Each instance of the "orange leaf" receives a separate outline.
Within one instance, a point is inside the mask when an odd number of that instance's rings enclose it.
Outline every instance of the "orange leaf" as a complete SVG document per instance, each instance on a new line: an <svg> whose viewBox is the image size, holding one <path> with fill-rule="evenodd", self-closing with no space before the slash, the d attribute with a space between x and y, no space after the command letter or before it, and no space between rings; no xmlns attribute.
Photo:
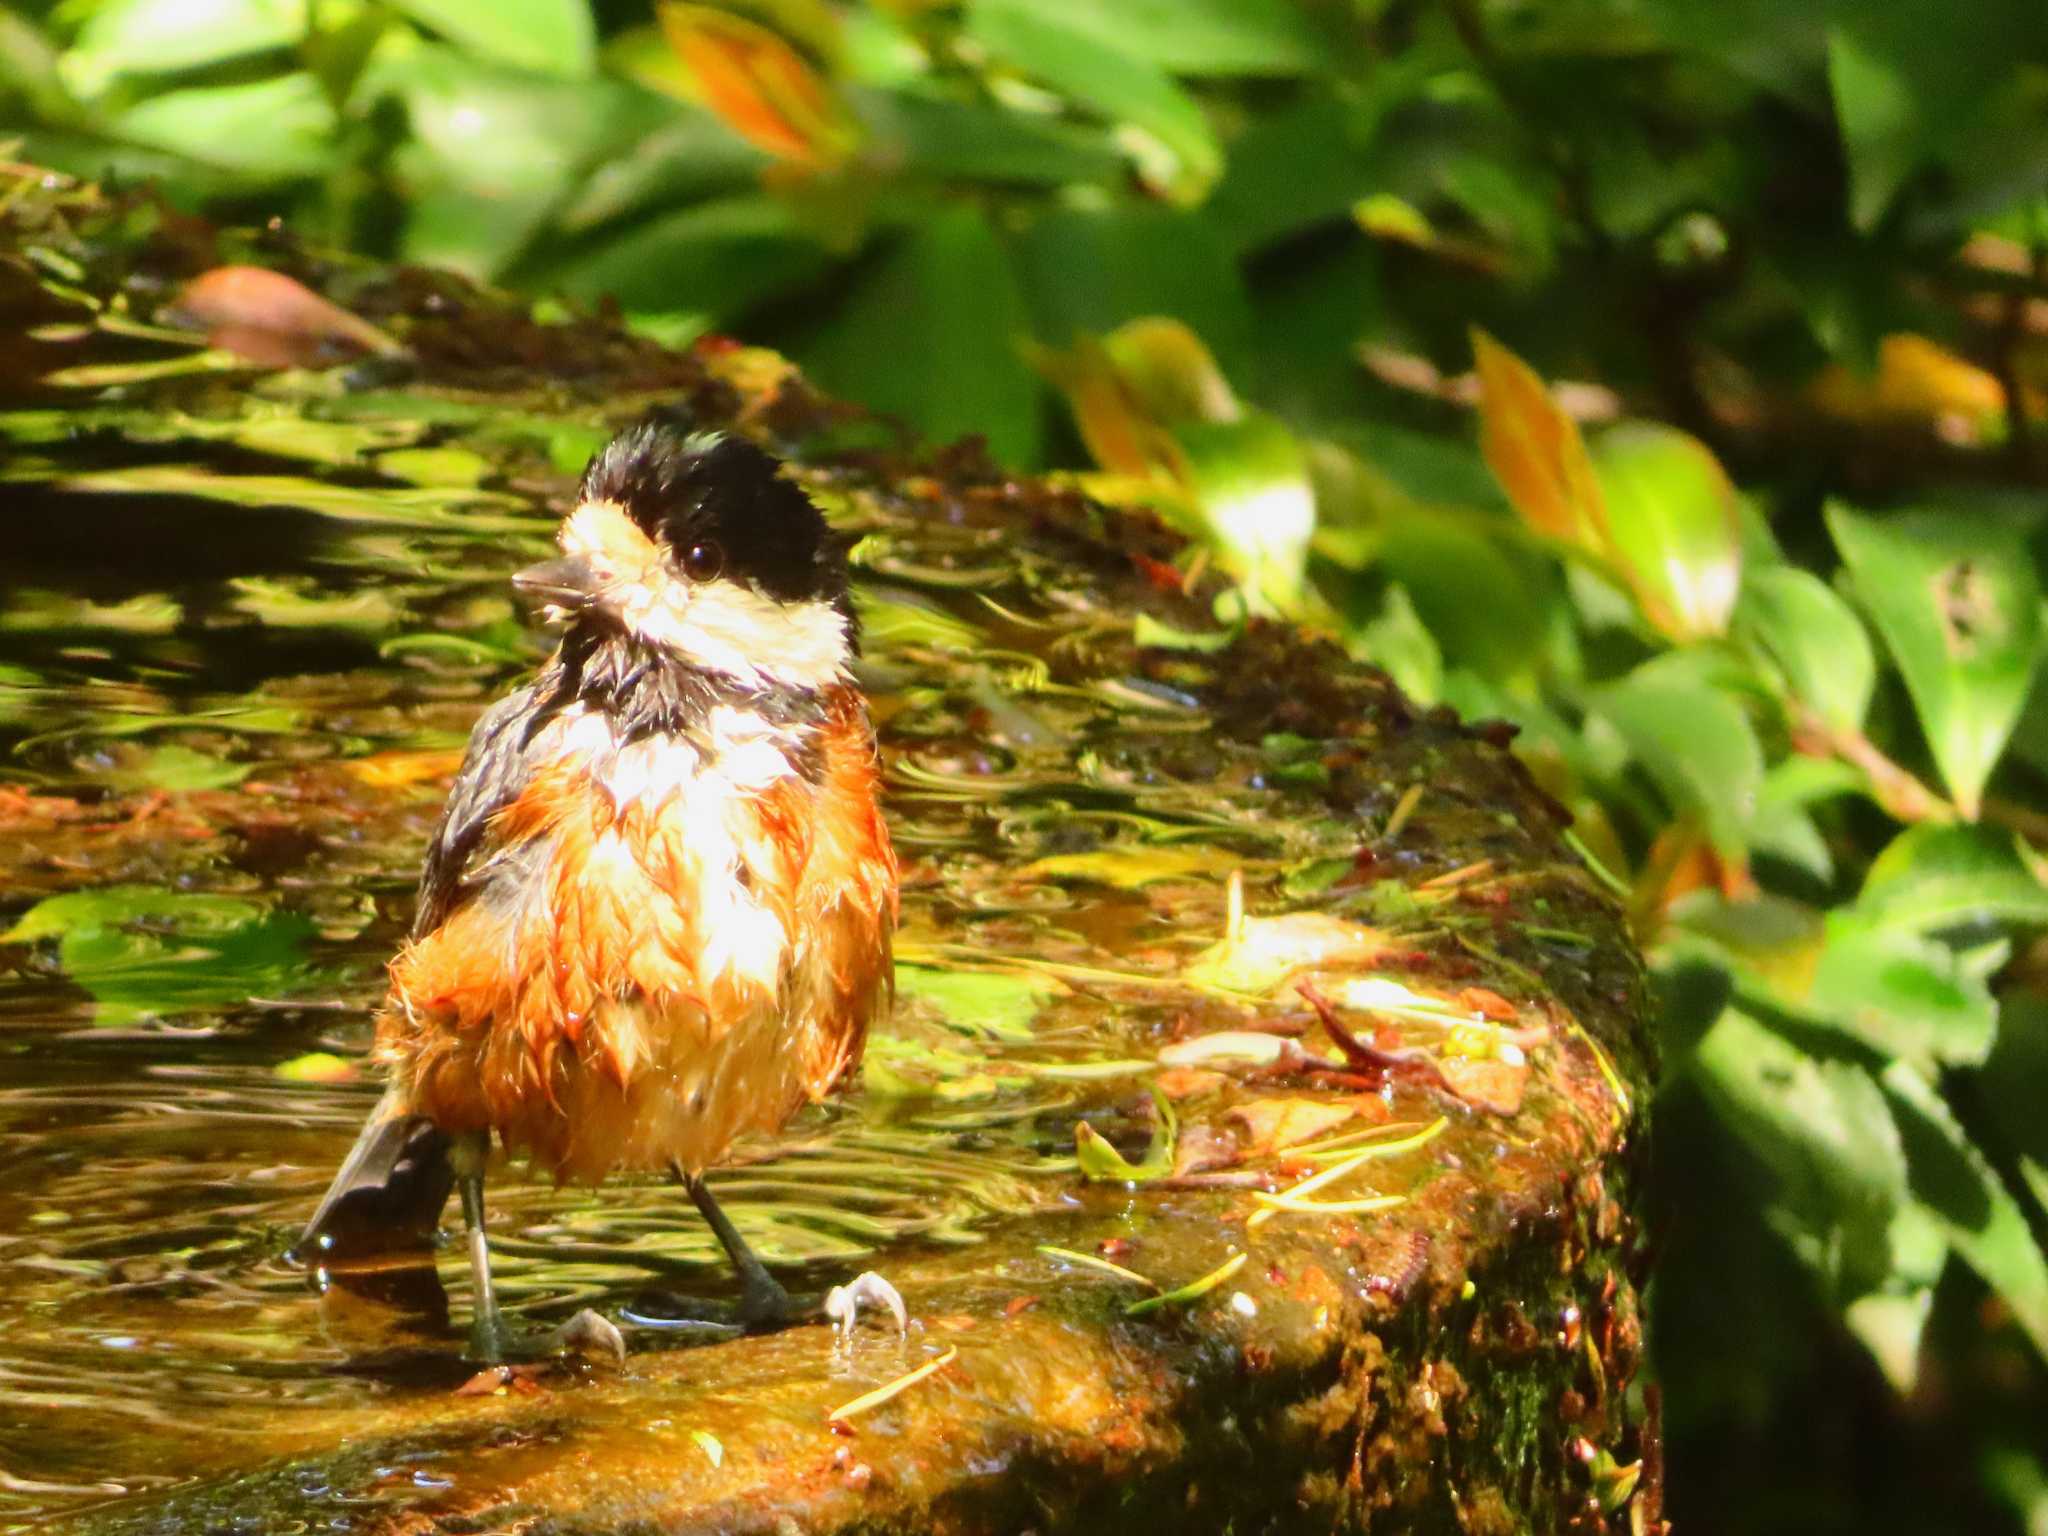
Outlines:
<svg viewBox="0 0 2048 1536"><path fill-rule="evenodd" d="M347 771L359 780L376 788L398 788L417 783L450 777L459 769L463 754L459 749L447 750L415 751L393 750L353 760L346 764Z"/></svg>
<svg viewBox="0 0 2048 1536"><path fill-rule="evenodd" d="M858 127L833 85L786 40L756 22L707 6L670 0L659 6L659 19L667 40L701 87L707 107L737 134L769 155L817 168L844 162L858 141Z"/></svg>
<svg viewBox="0 0 2048 1536"><path fill-rule="evenodd" d="M328 362L360 352L394 355L404 348L382 332L282 273L247 265L216 267L191 280L167 309L164 317L205 330L210 344L265 367L296 367Z"/></svg>
<svg viewBox="0 0 2048 1536"><path fill-rule="evenodd" d="M1605 516L1600 487L1576 423L1557 404L1539 376L1515 354L1475 327L1471 334L1480 392L1481 446L1486 463L1527 525L1545 536L1597 553L1605 550Z"/></svg>
<svg viewBox="0 0 2048 1536"><path fill-rule="evenodd" d="M1184 458L1171 436L1124 377L1113 357L1098 339L1083 336L1070 351L1030 345L1025 355L1034 368L1065 395L1081 438L1095 462L1108 473L1184 487L1187 479Z"/></svg>
<svg viewBox="0 0 2048 1536"><path fill-rule="evenodd" d="M1447 1056L1438 1065L1450 1089L1469 1105L1503 1115L1513 1114L1521 1107L1530 1069L1525 1065L1499 1059Z"/></svg>
<svg viewBox="0 0 2048 1536"><path fill-rule="evenodd" d="M1278 1097L1255 1100L1232 1107L1227 1116L1243 1125L1249 1134L1248 1156L1260 1156L1308 1141L1355 1116L1356 1107L1342 1102L1300 1097Z"/></svg>

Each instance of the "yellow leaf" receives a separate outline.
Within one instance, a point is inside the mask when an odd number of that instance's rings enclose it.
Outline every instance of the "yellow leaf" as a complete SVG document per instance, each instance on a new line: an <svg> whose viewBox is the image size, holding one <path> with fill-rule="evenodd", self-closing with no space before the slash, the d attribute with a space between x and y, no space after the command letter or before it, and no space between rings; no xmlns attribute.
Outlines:
<svg viewBox="0 0 2048 1536"><path fill-rule="evenodd" d="M1271 918L1244 918L1233 933L1196 956L1183 973L1190 982L1249 993L1271 993L1299 972L1317 967L1368 963L1385 948L1383 939L1376 930L1320 912L1299 912Z"/></svg>
<svg viewBox="0 0 2048 1536"><path fill-rule="evenodd" d="M1025 356L1034 368L1065 397L1080 437L1094 461L1106 471L1144 483L1186 488L1188 479L1185 463L1170 433L1132 389L1101 340L1084 335L1070 350L1028 345Z"/></svg>
<svg viewBox="0 0 2048 1536"><path fill-rule="evenodd" d="M1880 342L1875 376L1859 375L1836 363L1813 380L1809 393L1818 407L1829 414L1867 425L1899 420L1930 423L1946 436L1964 441L1979 441L1993 427L2002 425L2006 407L2005 390L1997 377L1927 338L1913 333L1896 333Z"/></svg>
<svg viewBox="0 0 2048 1536"><path fill-rule="evenodd" d="M667 0L657 10L664 35L703 91L705 104L733 131L764 152L805 166L822 167L843 163L858 143L857 124L832 84L784 38L753 21L708 6Z"/></svg>
<svg viewBox="0 0 2048 1536"><path fill-rule="evenodd" d="M1137 889L1152 882L1202 874L1212 870L1216 861L1214 851L1174 846L1111 847L1090 853L1058 855L1041 859L1026 867L1024 874L1056 878L1084 879L1125 889Z"/></svg>
<svg viewBox="0 0 2048 1536"><path fill-rule="evenodd" d="M370 786L382 789L397 788L453 776L459 768L464 754L460 750L440 750L418 751L394 750L352 760L345 765L351 775Z"/></svg>
<svg viewBox="0 0 2048 1536"><path fill-rule="evenodd" d="M1188 325L1171 317L1145 316L1124 323L1103 338L1103 345L1126 387L1154 421L1167 425L1188 421L1233 422L1242 418L1242 408L1208 348Z"/></svg>
<svg viewBox="0 0 2048 1536"><path fill-rule="evenodd" d="M1605 512L1599 483L1576 423L1558 406L1538 374L1512 352L1475 327L1471 335L1480 390L1481 446L1484 459L1524 522L1543 535L1589 551L1602 552L1605 547Z"/></svg>

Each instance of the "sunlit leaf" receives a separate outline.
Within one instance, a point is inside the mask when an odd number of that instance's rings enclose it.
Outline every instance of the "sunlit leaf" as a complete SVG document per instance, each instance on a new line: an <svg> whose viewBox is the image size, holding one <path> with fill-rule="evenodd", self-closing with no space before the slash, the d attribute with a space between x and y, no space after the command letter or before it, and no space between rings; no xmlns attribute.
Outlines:
<svg viewBox="0 0 2048 1536"><path fill-rule="evenodd" d="M1033 1039L1033 1022L1050 997L1060 990L1057 983L1039 974L955 971L898 963L895 972L898 1005L926 1004L948 1026L969 1034L983 1034L999 1039L1017 1041Z"/></svg>
<svg viewBox="0 0 2048 1536"><path fill-rule="evenodd" d="M1833 727L1846 731L1860 730L1875 682L1875 659L1867 631L1852 609L1826 584L1810 573L1784 564L1750 568L1745 574L1735 620L1740 631L1754 638L1782 674L1788 692Z"/></svg>
<svg viewBox="0 0 2048 1536"><path fill-rule="evenodd" d="M1358 1105L1340 1100L1311 1098L1300 1096L1273 1096L1246 1100L1233 1105L1225 1116L1242 1126L1246 1135L1245 1156L1261 1157L1311 1140L1357 1116Z"/></svg>
<svg viewBox="0 0 2048 1536"><path fill-rule="evenodd" d="M1717 851L1726 859L1739 859L1745 846L1749 824L1763 780L1763 753L1750 719L1735 702L1692 669L1651 663L1593 695L1591 711L1615 730L1676 810L1700 816Z"/></svg>
<svg viewBox="0 0 2048 1536"><path fill-rule="evenodd" d="M1471 332L1475 366L1480 386L1481 451L1516 511L1536 532L1591 553L1605 549L1603 492L1576 423L1559 407L1540 377L1525 362L1481 330Z"/></svg>
<svg viewBox="0 0 2048 1536"><path fill-rule="evenodd" d="M321 174L338 160L337 115L321 86L310 73L294 73L243 84L187 88L147 97L114 117L109 129L128 142L179 153L207 165L263 176L287 177Z"/></svg>
<svg viewBox="0 0 2048 1536"><path fill-rule="evenodd" d="M597 36L588 0L391 0L394 8L477 56L513 67L581 79L593 74Z"/></svg>
<svg viewBox="0 0 2048 1536"><path fill-rule="evenodd" d="M859 145L859 127L833 84L785 39L755 21L708 6L663 0L657 12L665 36L693 75L709 108L733 131L755 147L778 158L814 167L838 164Z"/></svg>
<svg viewBox="0 0 2048 1536"><path fill-rule="evenodd" d="M1367 963L1384 949L1384 938L1374 929L1326 913L1307 911L1266 918L1246 917L1227 936L1192 959L1183 973L1188 981L1245 993L1271 993L1297 973L1323 966Z"/></svg>
<svg viewBox="0 0 2048 1536"><path fill-rule="evenodd" d="M1178 1137L1178 1117L1169 1099L1155 1088L1152 1095L1157 1123L1144 1155L1136 1164L1128 1160L1085 1120L1075 1125L1076 1154L1084 1178L1101 1182L1145 1183L1165 1177L1173 1172L1175 1149Z"/></svg>
<svg viewBox="0 0 2048 1536"><path fill-rule="evenodd" d="M1741 1010L1731 1008L1705 1033L1693 1058L1698 1079L1734 1130L1777 1177L1778 1226L1804 1261L1851 1296L1878 1282L1890 1269L1889 1233L1892 1217L1907 1193L1907 1156L1885 1095L1869 1072L1851 1062L1815 1058Z"/></svg>
<svg viewBox="0 0 2048 1536"><path fill-rule="evenodd" d="M242 1002L251 996L287 993L308 980L302 951L315 926L300 914L271 910L251 901L144 886L113 886L49 897L31 908L2 939L13 944L57 938L59 960L67 976L96 999L95 1022L106 1027Z"/></svg>
<svg viewBox="0 0 2048 1536"><path fill-rule="evenodd" d="M2001 922L2048 927L2048 887L2037 864L2022 857L2016 835L1984 828L1925 825L1907 828L1872 862L1857 908L1874 921L1919 932L1937 931L1969 924Z"/></svg>
<svg viewBox="0 0 2048 1536"><path fill-rule="evenodd" d="M167 309L167 317L205 331L209 346L229 350L264 367L312 366L364 351L390 356L404 350L388 336L284 274L252 265L215 267L188 282Z"/></svg>
<svg viewBox="0 0 2048 1536"><path fill-rule="evenodd" d="M97 95L113 76L126 72L172 72L295 44L306 34L307 8L303 0L116 0L92 9L61 64L64 77L80 95Z"/></svg>
<svg viewBox="0 0 2048 1536"><path fill-rule="evenodd" d="M1903 1060L1885 1069L1881 1081L1897 1110L1913 1198L1940 1223L1957 1252L2000 1295L2037 1350L2048 1353L2048 1265L2027 1216L1933 1085Z"/></svg>
<svg viewBox="0 0 2048 1536"><path fill-rule="evenodd" d="M1987 980L2007 956L2007 946L2000 943L1961 953L1900 926L1875 924L1852 912L1831 914L1826 943L1804 1005L1889 1056L1902 1058L1931 1074L1941 1065L1979 1065L1989 1053L1997 1030L1997 1007Z"/></svg>
<svg viewBox="0 0 2048 1536"><path fill-rule="evenodd" d="M2005 389L1995 375L1924 336L1908 333L1886 335L1878 346L1876 374L1869 376L1845 363L1830 364L1809 386L1809 394L1823 411L1865 425L1907 422L1933 427L1950 440L1979 441L2002 428L2006 406Z"/></svg>
<svg viewBox="0 0 2048 1536"><path fill-rule="evenodd" d="M2027 697L2043 648L2039 578L2022 529L2008 520L1966 511L1915 512L1878 518L1834 503L1826 518L1863 603L1899 666L1935 760L1963 815L1975 819L1984 785L2009 739Z"/></svg>
<svg viewBox="0 0 2048 1536"><path fill-rule="evenodd" d="M1224 154L1200 106L1157 65L1106 42L1099 32L1058 13L1049 13L1027 0L974 0L967 8L967 32L991 55L1125 130L1120 139L1135 160L1139 177L1178 203L1198 202L1221 173Z"/></svg>
<svg viewBox="0 0 2048 1536"><path fill-rule="evenodd" d="M1723 634L1736 601L1740 583L1741 548L1735 491L1724 470L1705 446L1683 432L1653 422L1622 423L1599 435L1592 456L1604 503L1607 550L1653 626L1679 643Z"/></svg>

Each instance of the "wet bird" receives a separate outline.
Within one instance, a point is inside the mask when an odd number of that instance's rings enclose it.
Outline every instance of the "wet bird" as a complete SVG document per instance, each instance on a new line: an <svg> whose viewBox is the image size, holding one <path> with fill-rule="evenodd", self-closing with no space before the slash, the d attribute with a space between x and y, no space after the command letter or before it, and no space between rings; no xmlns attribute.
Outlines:
<svg viewBox="0 0 2048 1536"><path fill-rule="evenodd" d="M565 636L538 676L481 716L429 849L410 938L392 963L374 1049L390 1083L304 1232L297 1251L315 1264L392 1234L432 1232L451 1188L459 1186L475 1289L472 1355L496 1361L517 1345L494 1301L484 1223L483 1186L493 1138L560 1180L595 1182L618 1170L671 1170L737 1268L745 1323L786 1321L792 1304L713 1199L703 1177L743 1132L776 1130L857 1064L868 1026L889 1004L898 871L877 799L879 764L864 700L848 674L858 635L848 591L847 541L768 454L740 437L696 433L657 415L621 433L591 461L558 539L562 557L514 576Z"/></svg>

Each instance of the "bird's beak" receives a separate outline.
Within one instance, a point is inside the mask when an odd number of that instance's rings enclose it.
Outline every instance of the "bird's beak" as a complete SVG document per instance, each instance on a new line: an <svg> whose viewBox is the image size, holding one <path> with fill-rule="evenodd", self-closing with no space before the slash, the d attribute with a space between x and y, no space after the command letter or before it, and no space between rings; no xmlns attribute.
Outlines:
<svg viewBox="0 0 2048 1536"><path fill-rule="evenodd" d="M515 573L512 579L514 587L521 592L554 606L573 611L587 607L599 597L602 583L590 560L582 556L569 556L528 567Z"/></svg>

